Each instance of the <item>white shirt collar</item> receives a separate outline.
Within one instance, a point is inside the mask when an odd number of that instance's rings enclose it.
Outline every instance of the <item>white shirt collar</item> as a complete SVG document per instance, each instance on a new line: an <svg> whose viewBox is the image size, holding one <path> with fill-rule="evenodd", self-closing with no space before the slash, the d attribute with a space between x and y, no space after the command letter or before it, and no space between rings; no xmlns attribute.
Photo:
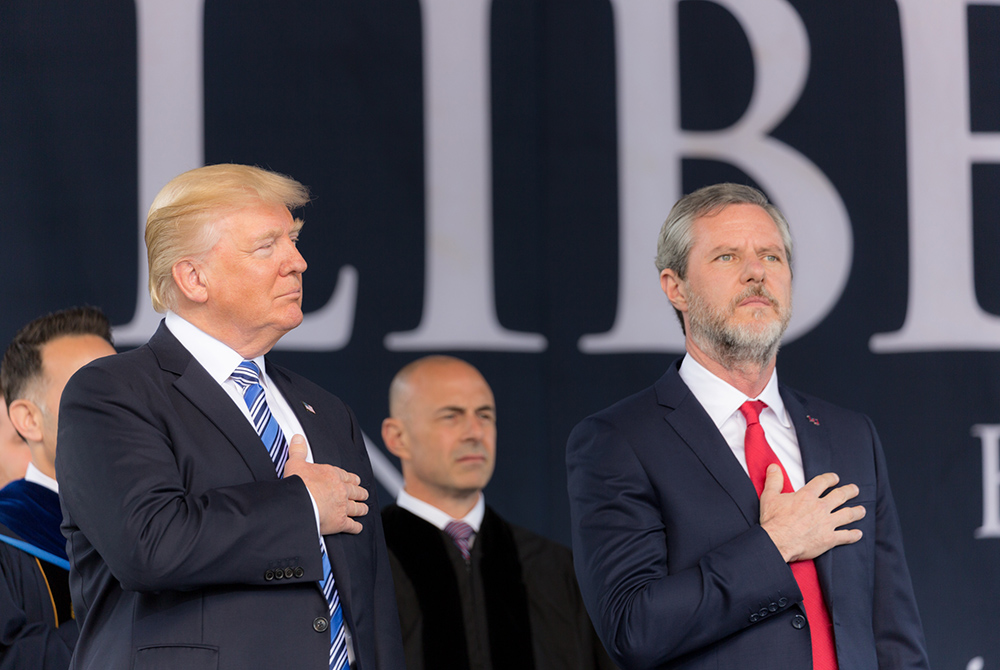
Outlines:
<svg viewBox="0 0 1000 670"><path fill-rule="evenodd" d="M454 519L446 513L431 504L418 499L401 489L397 496L396 503L399 507L408 511L443 531L446 525L453 520L464 521L478 534L485 514L485 496L481 492L476 504L469 513L460 519Z"/></svg>
<svg viewBox="0 0 1000 670"><path fill-rule="evenodd" d="M174 312L168 311L165 318L168 329L204 368L215 381L221 384L227 380L244 359L232 348L201 330ZM262 355L254 359L262 373L264 372L264 356Z"/></svg>
<svg viewBox="0 0 1000 670"><path fill-rule="evenodd" d="M41 472L33 463L29 462L27 470L24 478L25 480L42 486L58 494L58 484L56 480Z"/></svg>
<svg viewBox="0 0 1000 670"><path fill-rule="evenodd" d="M775 368L766 386L757 398L749 398L740 391L711 372L691 356L686 355L680 366L679 373L682 379L708 414L717 427L721 427L740 407L747 400L762 400L768 407L764 411L770 410L785 428L791 427L791 421L786 410L778 388L777 372Z"/></svg>

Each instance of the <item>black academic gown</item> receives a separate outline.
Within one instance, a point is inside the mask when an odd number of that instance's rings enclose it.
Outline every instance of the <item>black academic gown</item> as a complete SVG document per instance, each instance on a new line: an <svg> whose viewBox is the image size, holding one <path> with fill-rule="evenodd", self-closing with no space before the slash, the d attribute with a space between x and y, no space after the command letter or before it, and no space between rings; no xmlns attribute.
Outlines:
<svg viewBox="0 0 1000 670"><path fill-rule="evenodd" d="M468 564L448 536L434 526L394 504L383 510L383 523L395 585L408 670L447 668L454 670L502 670L506 668L585 670L614 667L601 645L586 614L573 571L571 554L567 548L529 531L506 522L488 507L473 546Z"/></svg>
<svg viewBox="0 0 1000 670"><path fill-rule="evenodd" d="M46 554L65 561L66 555L59 525L62 517L57 494L32 482L17 480L0 490L0 535L31 546L37 555L0 540L0 670L28 669L54 670L67 668L78 636L77 623L72 617L67 571L46 559Z"/></svg>

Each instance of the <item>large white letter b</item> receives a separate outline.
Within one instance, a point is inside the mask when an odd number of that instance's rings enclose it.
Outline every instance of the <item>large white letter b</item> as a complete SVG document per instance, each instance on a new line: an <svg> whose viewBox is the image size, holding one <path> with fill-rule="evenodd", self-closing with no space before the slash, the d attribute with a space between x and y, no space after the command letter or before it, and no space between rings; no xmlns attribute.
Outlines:
<svg viewBox="0 0 1000 670"><path fill-rule="evenodd" d="M768 135L797 101L805 82L809 58L808 39L797 13L782 0L715 0L735 16L746 33L755 57L756 84L748 110L733 127L714 132L683 132L679 126L676 3L659 0L613 0L615 10L619 104L620 190L620 266L618 312L610 332L583 336L578 346L586 353L683 350L683 339L667 300L661 293L654 264L656 235L672 204L680 195L680 164L682 156L726 161L752 176L769 193L791 223L796 247L795 311L786 340L803 334L824 318L841 294L850 270L852 238L848 214L836 190L822 172L803 155Z"/></svg>

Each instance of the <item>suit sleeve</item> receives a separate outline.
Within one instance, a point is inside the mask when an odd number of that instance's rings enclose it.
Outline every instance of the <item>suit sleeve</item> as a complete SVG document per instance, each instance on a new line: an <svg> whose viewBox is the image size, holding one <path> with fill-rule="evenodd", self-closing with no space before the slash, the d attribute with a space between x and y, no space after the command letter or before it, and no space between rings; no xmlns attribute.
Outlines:
<svg viewBox="0 0 1000 670"><path fill-rule="evenodd" d="M587 609L612 659L623 668L652 668L703 648L752 625L749 614L783 597L786 605L802 599L791 571L764 530L756 524L719 546L708 547L696 565L672 571L669 567L666 515L672 515L670 526L697 538L704 519L686 510L664 509L649 476L624 432L605 419L592 417L579 424L569 438L567 451L568 483L576 571Z"/></svg>
<svg viewBox="0 0 1000 670"><path fill-rule="evenodd" d="M883 448L874 427L866 416L874 443L877 482L875 555L873 605L873 629L879 668L890 669L926 669L930 667L920 618L904 553L900 523L890 488Z"/></svg>
<svg viewBox="0 0 1000 670"><path fill-rule="evenodd" d="M281 585L321 579L322 569L316 546L316 528L307 491L300 478L254 482L251 476L220 472L228 467L212 456L215 446L204 436L188 434L179 418L168 422L163 418L173 411L172 399L157 386L134 384L108 367L86 366L67 383L61 402L57 467L71 557L82 560L95 549L124 589L137 591L190 590L225 584ZM268 562L293 558L306 571L301 579L270 582L264 579ZM194 443L182 452L174 447L179 440ZM220 485L244 478L244 484Z"/></svg>

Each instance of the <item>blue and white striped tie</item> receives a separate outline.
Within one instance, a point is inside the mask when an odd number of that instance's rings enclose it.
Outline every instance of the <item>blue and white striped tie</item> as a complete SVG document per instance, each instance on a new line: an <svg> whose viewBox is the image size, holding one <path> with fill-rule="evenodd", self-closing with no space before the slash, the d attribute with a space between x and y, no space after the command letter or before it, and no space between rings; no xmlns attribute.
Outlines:
<svg viewBox="0 0 1000 670"><path fill-rule="evenodd" d="M278 423L271 413L266 401L263 387L260 383L260 370L253 361L243 361L233 373L231 377L242 390L244 400L249 410L254 426L264 445L268 450L278 477L282 478L288 455L288 444ZM318 583L328 603L330 618L331 644L329 659L329 670L345 670L349 669L346 636L346 627L343 620L343 614L325 545L321 536L320 545L324 578Z"/></svg>

